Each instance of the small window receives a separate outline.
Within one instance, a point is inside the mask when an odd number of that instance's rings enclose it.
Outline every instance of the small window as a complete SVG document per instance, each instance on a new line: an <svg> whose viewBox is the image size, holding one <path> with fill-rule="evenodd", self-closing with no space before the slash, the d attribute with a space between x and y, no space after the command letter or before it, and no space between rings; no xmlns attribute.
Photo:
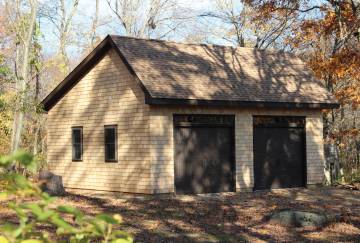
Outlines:
<svg viewBox="0 0 360 243"><path fill-rule="evenodd" d="M104 132L105 152L105 161L108 162L117 162L117 126L115 125L104 126Z"/></svg>
<svg viewBox="0 0 360 243"><path fill-rule="evenodd" d="M75 161L82 161L83 147L83 128L81 127L72 127L72 160Z"/></svg>

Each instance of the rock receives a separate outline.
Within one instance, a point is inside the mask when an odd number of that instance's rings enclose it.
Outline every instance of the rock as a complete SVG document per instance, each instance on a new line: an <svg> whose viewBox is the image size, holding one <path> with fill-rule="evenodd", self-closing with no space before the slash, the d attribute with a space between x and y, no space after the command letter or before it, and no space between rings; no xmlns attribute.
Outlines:
<svg viewBox="0 0 360 243"><path fill-rule="evenodd" d="M355 182L351 184L354 186L354 190L360 190L360 182Z"/></svg>
<svg viewBox="0 0 360 243"><path fill-rule="evenodd" d="M65 194L65 190L63 186L62 179L62 177L54 174L51 172L47 171L43 171L39 173L40 187L42 190L52 196L61 196Z"/></svg>
<svg viewBox="0 0 360 243"><path fill-rule="evenodd" d="M39 176L39 180L47 180L56 175L49 171L40 171L38 178Z"/></svg>
<svg viewBox="0 0 360 243"><path fill-rule="evenodd" d="M360 183L354 183L350 184L338 184L335 186L341 189L354 190L360 190Z"/></svg>
<svg viewBox="0 0 360 243"><path fill-rule="evenodd" d="M317 213L287 209L286 210L282 210L275 212L268 217L270 221L271 222L275 222L281 224L285 226L294 227L303 227L307 226L318 227L322 227L324 226L334 219L334 218L328 216L323 213Z"/></svg>

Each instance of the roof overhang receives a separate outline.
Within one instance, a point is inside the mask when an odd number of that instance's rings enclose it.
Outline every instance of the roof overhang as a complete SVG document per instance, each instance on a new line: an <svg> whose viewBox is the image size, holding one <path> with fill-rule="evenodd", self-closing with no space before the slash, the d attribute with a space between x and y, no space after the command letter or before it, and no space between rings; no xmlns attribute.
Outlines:
<svg viewBox="0 0 360 243"><path fill-rule="evenodd" d="M159 98L145 97L145 103L149 105L170 105L174 106L175 105L180 106L178 105L191 106L228 106L232 107L263 108L287 108L310 109L336 109L340 107L340 103L314 103L292 102L274 102L252 101L248 101L226 100L209 100L187 99L177 99L163 98Z"/></svg>

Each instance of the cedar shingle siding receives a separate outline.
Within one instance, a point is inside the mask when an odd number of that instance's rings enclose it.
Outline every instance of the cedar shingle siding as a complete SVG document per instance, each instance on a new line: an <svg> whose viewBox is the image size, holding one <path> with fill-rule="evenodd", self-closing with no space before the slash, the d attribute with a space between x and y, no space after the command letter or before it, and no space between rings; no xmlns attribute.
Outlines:
<svg viewBox="0 0 360 243"><path fill-rule="evenodd" d="M152 193L149 153L149 107L143 103L144 95L116 53L112 50L67 93L48 113L47 137L49 166L52 171L63 176L63 180L66 187L74 188L144 193ZM113 125L117 123L118 137L118 163L105 163L104 148L104 125ZM71 162L71 128L75 126L83 126L83 159L81 163Z"/></svg>
<svg viewBox="0 0 360 243"><path fill-rule="evenodd" d="M186 85L191 90L196 90L196 99L210 99L216 93L221 97L234 99L239 96L252 99L256 96L263 99L277 100L283 102L310 102L310 96L313 102L322 102L337 105L332 96L325 91L320 95L322 87L318 86L319 91L307 90L310 86L319 84L310 82L300 89L305 95L294 94L287 96L282 92L271 89L266 91L268 95L260 96L265 90L260 83L254 83L254 92L237 92L234 87L241 89L241 84L233 84L238 79L224 76L221 80L217 78L211 82L200 72L205 79L197 81L193 77L197 70L196 65L206 65L189 63L190 58L178 63L172 58L165 66L169 74L156 71L151 68L160 64L162 56L153 56L142 50L134 50L134 57L128 57L134 47L129 46L132 39L124 38L122 44L118 38L116 42L121 50L126 52L124 56L119 55L118 49L108 48L103 58L94 65L81 79L72 81L74 85L70 90L63 90L62 98L45 98L44 105L48 110L47 140L49 169L62 176L65 186L70 188L141 193L174 193L174 161L173 114L226 114L235 115L235 143L236 191L251 191L254 185L253 172L253 115L273 115L306 116L306 150L307 184L315 184L322 183L324 177L323 130L322 113L321 109L253 108L236 107L180 106L147 105L145 101L148 96L170 94L191 98L190 93L183 92ZM105 163L104 130L105 125L117 125L117 163ZM72 162L71 127L83 126L83 149L82 162ZM164 48L160 51L166 56L176 55L170 47L175 48L177 44L161 42L154 42L153 49ZM203 45L198 47L190 45L183 50L182 55L188 56L192 49L203 48L202 55L207 51ZM183 73L172 68L185 65L187 68L194 69L194 73ZM299 87L290 79L290 91ZM222 68L209 66L209 70L216 72ZM139 55L147 56L143 63L138 60ZM295 60L296 67L301 71L304 67ZM171 88L176 81L180 90ZM249 68L249 72L256 76L256 71ZM217 53L223 49L212 46ZM261 87L261 92L255 92L257 86ZM251 61L245 65L256 65ZM231 96L226 96L225 92L230 92ZM217 62L214 58L211 65ZM243 55L238 58L247 59Z"/></svg>

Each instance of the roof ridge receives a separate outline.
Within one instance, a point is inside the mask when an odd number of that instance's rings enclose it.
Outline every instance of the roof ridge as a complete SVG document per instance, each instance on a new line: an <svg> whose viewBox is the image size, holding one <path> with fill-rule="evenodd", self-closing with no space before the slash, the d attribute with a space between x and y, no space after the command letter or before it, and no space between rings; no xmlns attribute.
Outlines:
<svg viewBox="0 0 360 243"><path fill-rule="evenodd" d="M236 48L251 49L255 49L260 51L264 51L266 50L257 49L253 47L243 47L227 45L214 44L208 43L190 43L182 42L171 40L166 40L150 38L135 37L131 36L117 35L110 35L113 39L113 37L118 38L123 38L139 40L151 41L158 42L172 43L176 44L185 45L206 46L214 46L227 48L231 48L238 49ZM267 51L269 51L268 49Z"/></svg>
<svg viewBox="0 0 360 243"><path fill-rule="evenodd" d="M108 35L112 38L122 38L138 40L151 41L156 42L167 43L171 43L179 45L202 46L219 47L223 48L240 49L244 49L251 50L268 53L271 54L285 54L290 55L294 57L299 58L295 53L288 52L280 50L258 49L254 47L245 47L226 45L215 44L205 43L188 43L171 40L166 40L150 38L137 37L120 35Z"/></svg>

